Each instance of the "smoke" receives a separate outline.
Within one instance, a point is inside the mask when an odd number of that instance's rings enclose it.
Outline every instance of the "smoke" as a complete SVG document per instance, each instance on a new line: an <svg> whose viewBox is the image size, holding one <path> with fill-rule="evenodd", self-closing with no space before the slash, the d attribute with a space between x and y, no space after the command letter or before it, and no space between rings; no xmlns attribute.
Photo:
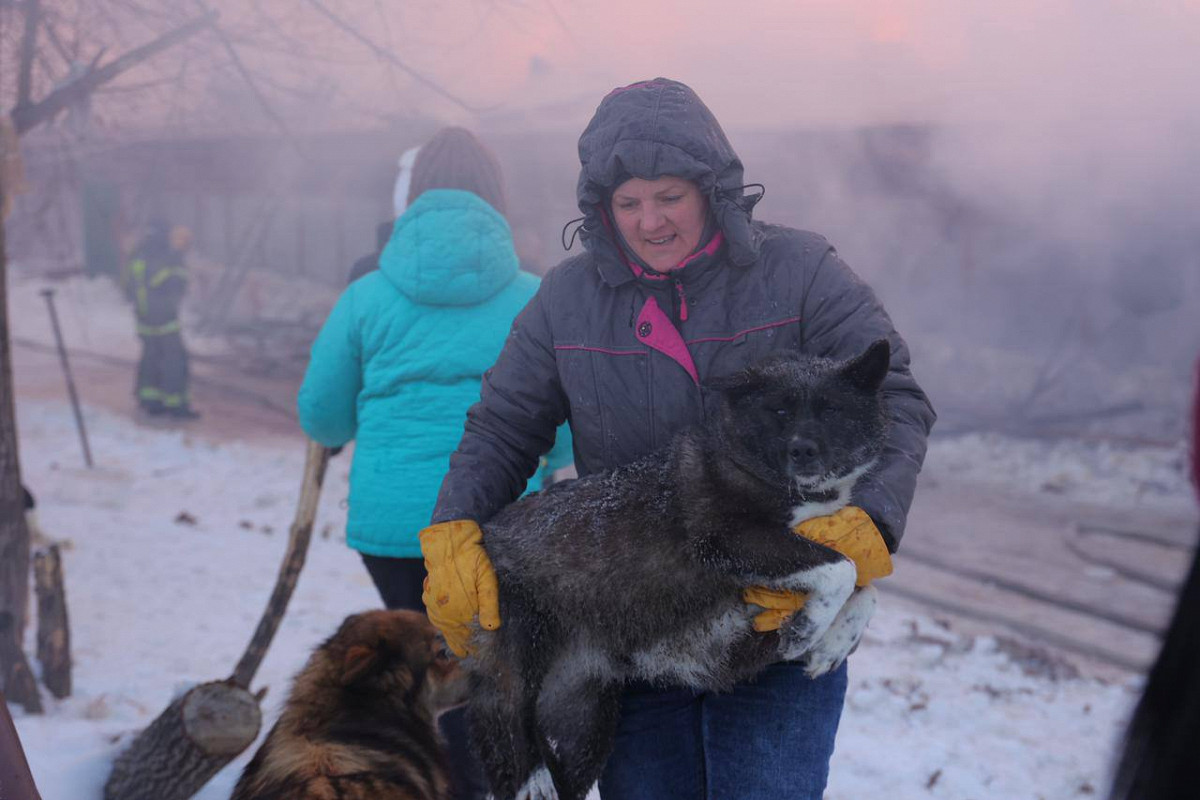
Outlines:
<svg viewBox="0 0 1200 800"><path fill-rule="evenodd" d="M942 364L939 391L948 398L964 390L952 377L967 370L962 360L993 350L1025 359L1012 382L1017 399L1050 360L1090 364L1127 376L1150 364L1185 381L1200 343L1200 93L1195 90L1195 53L1200 52L1200 2L1190 0L1012 0L1003 4L932 0L762 0L731 5L719 0L468 0L383 3L372 0L320 0L340 20L404 63L384 58L306 3L217 1L257 87L253 90L208 40L194 42L187 91L168 81L156 101L143 90L99 98L96 117L152 127L160 111L175 115L174 137L242 130L278 136L277 115L300 137L322 132L323 152L307 140L302 164L345 162L348 172L376 169L382 202L398 155L439 124L466 124L494 145L508 172L514 228L538 261L554 263L560 226L574 215L575 140L603 94L613 87L662 74L691 84L715 112L746 162L746 178L768 186L757 217L821 232L875 288L926 364ZM1065 405L1107 402L1112 387L1081 379ZM378 214L351 215L367 250ZM349 135L384 130L379 154ZM137 97L138 113L119 114L104 105ZM1154 384L1142 377L1132 381L1149 395ZM178 69L168 58L159 65L165 74ZM443 87L432 91L413 71Z"/></svg>
<svg viewBox="0 0 1200 800"><path fill-rule="evenodd" d="M578 71L610 79L592 92L597 101L608 87L660 74L692 84L720 118L747 164L747 178L769 186L759 217L823 232L877 289L918 351L955 353L932 380L950 405L1044 405L1086 409L1171 394L1160 418L1176 418L1200 339L1200 94L1195 89L1195 53L1200 52L1200 3L1039 0L989 4L917 0L800 3L768 0L730 8L726 3L563 4L561 26L575 33L572 40L548 26L535 47L546 68L510 94L513 102L535 109L564 91ZM1005 360L1005 374L966 388L955 378L980 368L972 360ZM1161 387L1138 372L1149 364L1177 377L1170 391L1146 398ZM556 114L580 129L596 100ZM1111 379L1112 375L1142 375L1140 390ZM1053 392L1036 388L1054 375Z"/></svg>

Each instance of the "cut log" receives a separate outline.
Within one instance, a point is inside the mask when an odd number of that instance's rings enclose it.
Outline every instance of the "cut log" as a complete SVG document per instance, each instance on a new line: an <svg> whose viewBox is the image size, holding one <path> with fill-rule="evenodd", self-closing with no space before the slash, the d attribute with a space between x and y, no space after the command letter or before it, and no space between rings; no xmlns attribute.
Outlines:
<svg viewBox="0 0 1200 800"><path fill-rule="evenodd" d="M70 637L61 558L59 547L55 544L37 552L34 558L34 572L38 614L37 641L37 657L41 667L43 683L56 698L65 698L71 694L71 670Z"/></svg>
<svg viewBox="0 0 1200 800"><path fill-rule="evenodd" d="M227 680L200 684L175 700L133 742L116 760L104 792L104 800L185 800L191 797L214 775L254 741L261 727L261 713L256 698L249 692Z"/></svg>

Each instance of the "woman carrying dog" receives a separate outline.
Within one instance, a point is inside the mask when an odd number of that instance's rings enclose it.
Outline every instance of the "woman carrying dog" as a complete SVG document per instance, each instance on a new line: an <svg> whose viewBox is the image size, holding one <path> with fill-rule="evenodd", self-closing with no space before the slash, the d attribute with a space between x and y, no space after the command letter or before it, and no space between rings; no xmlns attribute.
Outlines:
<svg viewBox="0 0 1200 800"><path fill-rule="evenodd" d="M397 221L379 259L379 269L360 277L343 292L316 339L298 400L300 422L308 436L329 448L357 442L351 469L347 543L358 551L387 609L423 610L421 595L425 573L416 532L427 523L468 407L478 399L483 372L495 361L515 316L536 291L539 279L519 269L505 210L502 176L497 159L468 130L446 127L421 148L413 168L407 209ZM542 464L548 472L570 463L569 435L564 438ZM458 778L470 771L462 763L464 738L451 718L449 722ZM476 796L464 789L459 798Z"/></svg>
<svg viewBox="0 0 1200 800"><path fill-rule="evenodd" d="M882 389L892 423L883 456L852 497L878 527L865 535L881 536L892 552L900 541L935 413L908 369L909 351L874 294L817 234L751 220L758 194L746 194L742 165L713 115L689 87L658 78L615 90L604 98L578 143L582 166L578 189L584 251L551 271L519 318L497 362L484 379L481 400L469 410L465 430L440 491L431 526L420 534L430 580L424 597L431 618L458 654L467 653L474 617L485 630L500 626L496 580L484 550L479 525L519 495L563 420L570 420L579 474L619 467L665 445L681 429L703 423L716 404L704 384L785 349L842 360L884 337L891 345L890 370ZM847 683L845 664L816 680L807 678L800 664L785 662L770 667L755 680L720 695L635 684L624 693L616 745L599 786L604 800L695 798L818 798L822 797ZM798 598L757 599L777 628Z"/></svg>

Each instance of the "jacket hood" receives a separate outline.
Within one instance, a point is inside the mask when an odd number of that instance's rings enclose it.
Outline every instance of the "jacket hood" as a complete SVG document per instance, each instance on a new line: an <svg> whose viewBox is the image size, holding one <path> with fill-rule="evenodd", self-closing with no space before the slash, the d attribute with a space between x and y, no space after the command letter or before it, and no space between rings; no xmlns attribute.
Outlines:
<svg viewBox="0 0 1200 800"><path fill-rule="evenodd" d="M461 306L478 304L490 298L510 283L518 274L518 260L514 250L511 231L505 218L483 199L467 190L433 189L422 193L395 223L392 234L379 259L381 273L413 302L429 305Z"/></svg>
<svg viewBox="0 0 1200 800"><path fill-rule="evenodd" d="M606 205L613 190L630 176L651 180L670 174L694 181L709 202L710 213L724 235L731 261L740 265L752 263L758 254L750 223L752 207L759 197L743 195L743 166L713 114L689 86L663 77L614 90L603 99L579 141L581 171L576 194L585 219L580 234L584 246L597 257L607 278L615 275L611 263L621 264L620 252L607 217Z"/></svg>

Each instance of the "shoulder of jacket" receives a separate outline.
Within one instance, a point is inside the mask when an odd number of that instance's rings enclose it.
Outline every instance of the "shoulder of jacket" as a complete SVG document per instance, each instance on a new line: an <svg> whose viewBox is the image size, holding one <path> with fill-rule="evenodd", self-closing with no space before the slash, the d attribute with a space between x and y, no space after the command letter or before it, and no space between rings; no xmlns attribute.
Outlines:
<svg viewBox="0 0 1200 800"><path fill-rule="evenodd" d="M350 316L357 320L401 313L409 313L419 306L392 283L380 270L376 270L354 281L345 289L339 302L345 302Z"/></svg>
<svg viewBox="0 0 1200 800"><path fill-rule="evenodd" d="M513 285L520 288L528 291L531 293L537 290L543 279L536 275L520 268L513 280Z"/></svg>
<svg viewBox="0 0 1200 800"><path fill-rule="evenodd" d="M548 271L542 279L542 294L546 296L557 295L563 292L577 292L587 287L602 283L595 260L591 253L585 251L567 258Z"/></svg>
<svg viewBox="0 0 1200 800"><path fill-rule="evenodd" d="M587 277L598 277L595 258L591 252L586 250L567 257L550 270L543 280L554 278L558 280L565 279L569 280Z"/></svg>
<svg viewBox="0 0 1200 800"><path fill-rule="evenodd" d="M785 256L793 256L798 255L818 261L833 247L824 236L814 232L773 223L755 222L754 229L760 248L764 255Z"/></svg>
<svg viewBox="0 0 1200 800"><path fill-rule="evenodd" d="M758 239L759 262L769 276L800 282L806 285L811 281L823 259L835 249L823 235L809 231L776 224L754 222L754 233Z"/></svg>

